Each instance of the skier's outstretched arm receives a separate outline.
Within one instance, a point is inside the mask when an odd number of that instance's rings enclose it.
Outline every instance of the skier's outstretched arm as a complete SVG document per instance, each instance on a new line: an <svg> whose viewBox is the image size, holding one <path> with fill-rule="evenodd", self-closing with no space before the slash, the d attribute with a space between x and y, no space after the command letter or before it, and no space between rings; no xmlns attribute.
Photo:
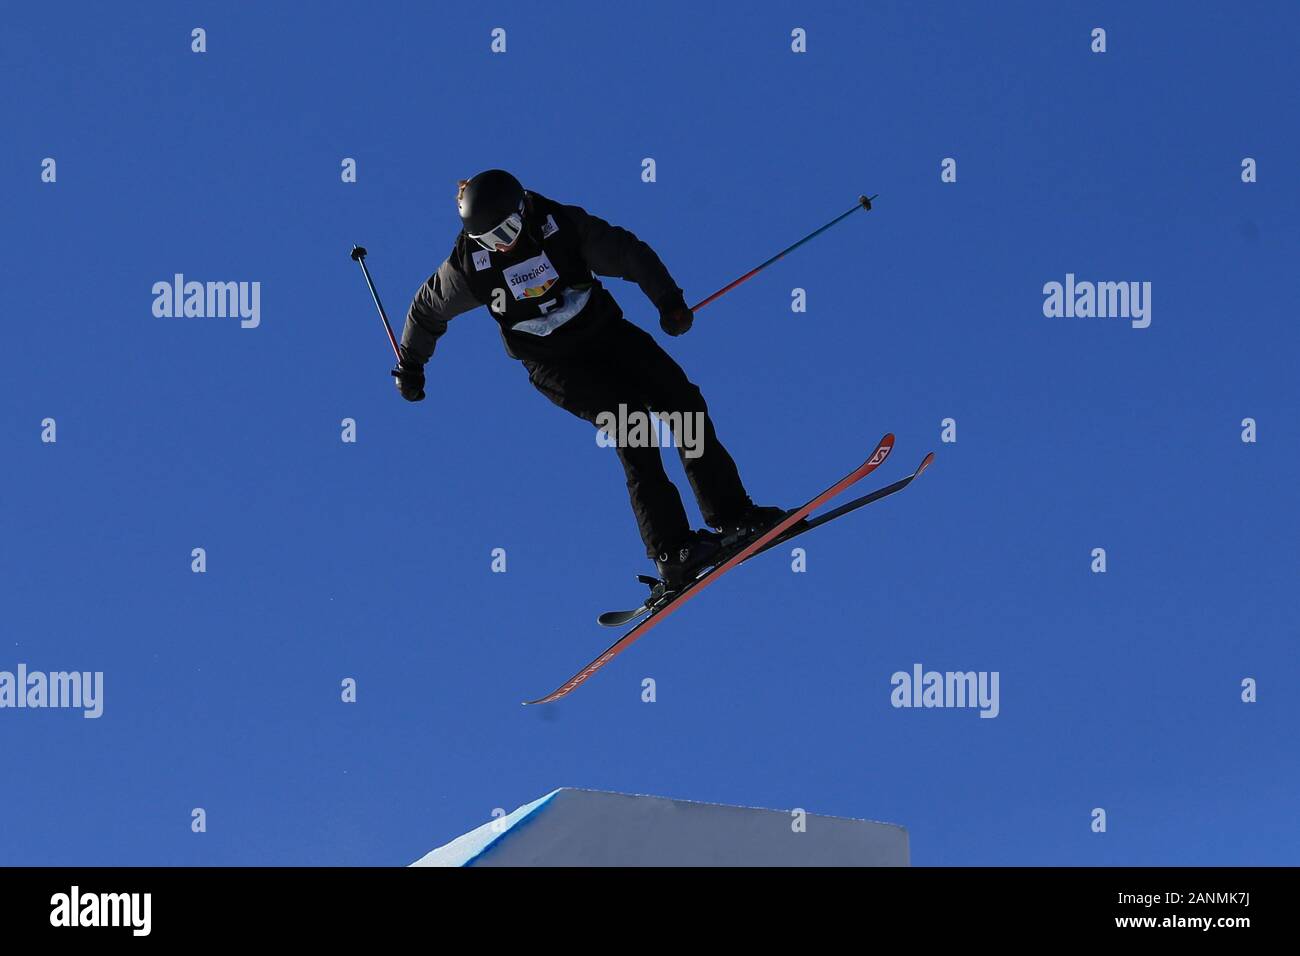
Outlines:
<svg viewBox="0 0 1300 956"><path fill-rule="evenodd" d="M468 311L481 304L471 292L466 277L449 259L443 262L438 269L420 288L415 295L408 311L401 339L403 358L409 358L423 366L433 354L437 339L443 335L451 318Z"/></svg>
<svg viewBox="0 0 1300 956"><path fill-rule="evenodd" d="M686 306L682 292L661 260L651 247L630 231L588 213L579 206L565 206L564 211L576 226L584 259L596 274L625 279L636 283L660 312L661 325L670 335L680 335L690 327L692 317Z"/></svg>
<svg viewBox="0 0 1300 956"><path fill-rule="evenodd" d="M445 332L450 319L481 304L473 294L463 273L448 258L417 292L408 310L400 344L401 361L394 373L399 391L408 401L420 401L424 396L424 367L434 352L437 340Z"/></svg>

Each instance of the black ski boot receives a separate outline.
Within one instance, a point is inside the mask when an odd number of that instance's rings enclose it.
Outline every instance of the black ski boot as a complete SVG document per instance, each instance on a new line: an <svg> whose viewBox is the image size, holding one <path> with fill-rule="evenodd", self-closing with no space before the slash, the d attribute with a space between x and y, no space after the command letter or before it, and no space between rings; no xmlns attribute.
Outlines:
<svg viewBox="0 0 1300 956"><path fill-rule="evenodd" d="M741 542L750 540L761 535L785 518L790 513L782 508L770 506L756 506L751 504L743 512L730 516L714 525L725 538Z"/></svg>
<svg viewBox="0 0 1300 956"><path fill-rule="evenodd" d="M679 590L698 576L699 572L714 564L721 550L716 536L708 532L692 531L688 538L662 553L656 558L656 568L668 592Z"/></svg>

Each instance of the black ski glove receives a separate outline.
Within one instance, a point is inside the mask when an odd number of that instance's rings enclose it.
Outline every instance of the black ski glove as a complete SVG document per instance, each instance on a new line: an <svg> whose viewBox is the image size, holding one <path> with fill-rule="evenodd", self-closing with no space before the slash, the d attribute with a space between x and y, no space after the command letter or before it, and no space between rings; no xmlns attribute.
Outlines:
<svg viewBox="0 0 1300 956"><path fill-rule="evenodd" d="M396 378L395 384L402 397L408 401L413 402L422 401L425 397L425 374L423 366L419 363L410 359L402 349L403 355L398 365L389 373Z"/></svg>
<svg viewBox="0 0 1300 956"><path fill-rule="evenodd" d="M678 336L683 334L691 328L693 323L693 314L685 302L682 292L678 290L658 304L660 315L660 325L664 332L671 336Z"/></svg>

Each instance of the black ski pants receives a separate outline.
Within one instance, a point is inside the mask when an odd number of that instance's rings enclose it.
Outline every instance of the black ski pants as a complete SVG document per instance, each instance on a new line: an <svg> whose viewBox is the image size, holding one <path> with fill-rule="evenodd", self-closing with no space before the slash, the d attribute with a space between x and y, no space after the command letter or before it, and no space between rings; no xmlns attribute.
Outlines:
<svg viewBox="0 0 1300 956"><path fill-rule="evenodd" d="M702 434L693 436L703 453L689 457L680 433L675 443L705 522L715 526L741 514L751 503L734 462L717 437L702 394L668 353L645 330L621 317L611 320L575 355L563 359L523 360L533 386L557 405L594 425L602 412L618 416L620 404L629 411L695 414L703 424ZM659 446L631 447L619 440L616 452L624 470L631 504L648 556L653 557L682 545L691 530L679 493L665 472Z"/></svg>

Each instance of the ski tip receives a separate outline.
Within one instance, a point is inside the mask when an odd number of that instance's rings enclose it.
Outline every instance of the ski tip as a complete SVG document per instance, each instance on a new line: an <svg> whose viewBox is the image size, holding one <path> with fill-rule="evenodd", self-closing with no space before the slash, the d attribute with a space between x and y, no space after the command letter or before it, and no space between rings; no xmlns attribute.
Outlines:
<svg viewBox="0 0 1300 956"><path fill-rule="evenodd" d="M895 439L893 433L886 433L881 439L863 466L859 476L860 477L881 464L889 455L893 448Z"/></svg>
<svg viewBox="0 0 1300 956"><path fill-rule="evenodd" d="M922 461L916 470L915 476L921 475L930 465L934 460L935 456L933 452L929 452Z"/></svg>

